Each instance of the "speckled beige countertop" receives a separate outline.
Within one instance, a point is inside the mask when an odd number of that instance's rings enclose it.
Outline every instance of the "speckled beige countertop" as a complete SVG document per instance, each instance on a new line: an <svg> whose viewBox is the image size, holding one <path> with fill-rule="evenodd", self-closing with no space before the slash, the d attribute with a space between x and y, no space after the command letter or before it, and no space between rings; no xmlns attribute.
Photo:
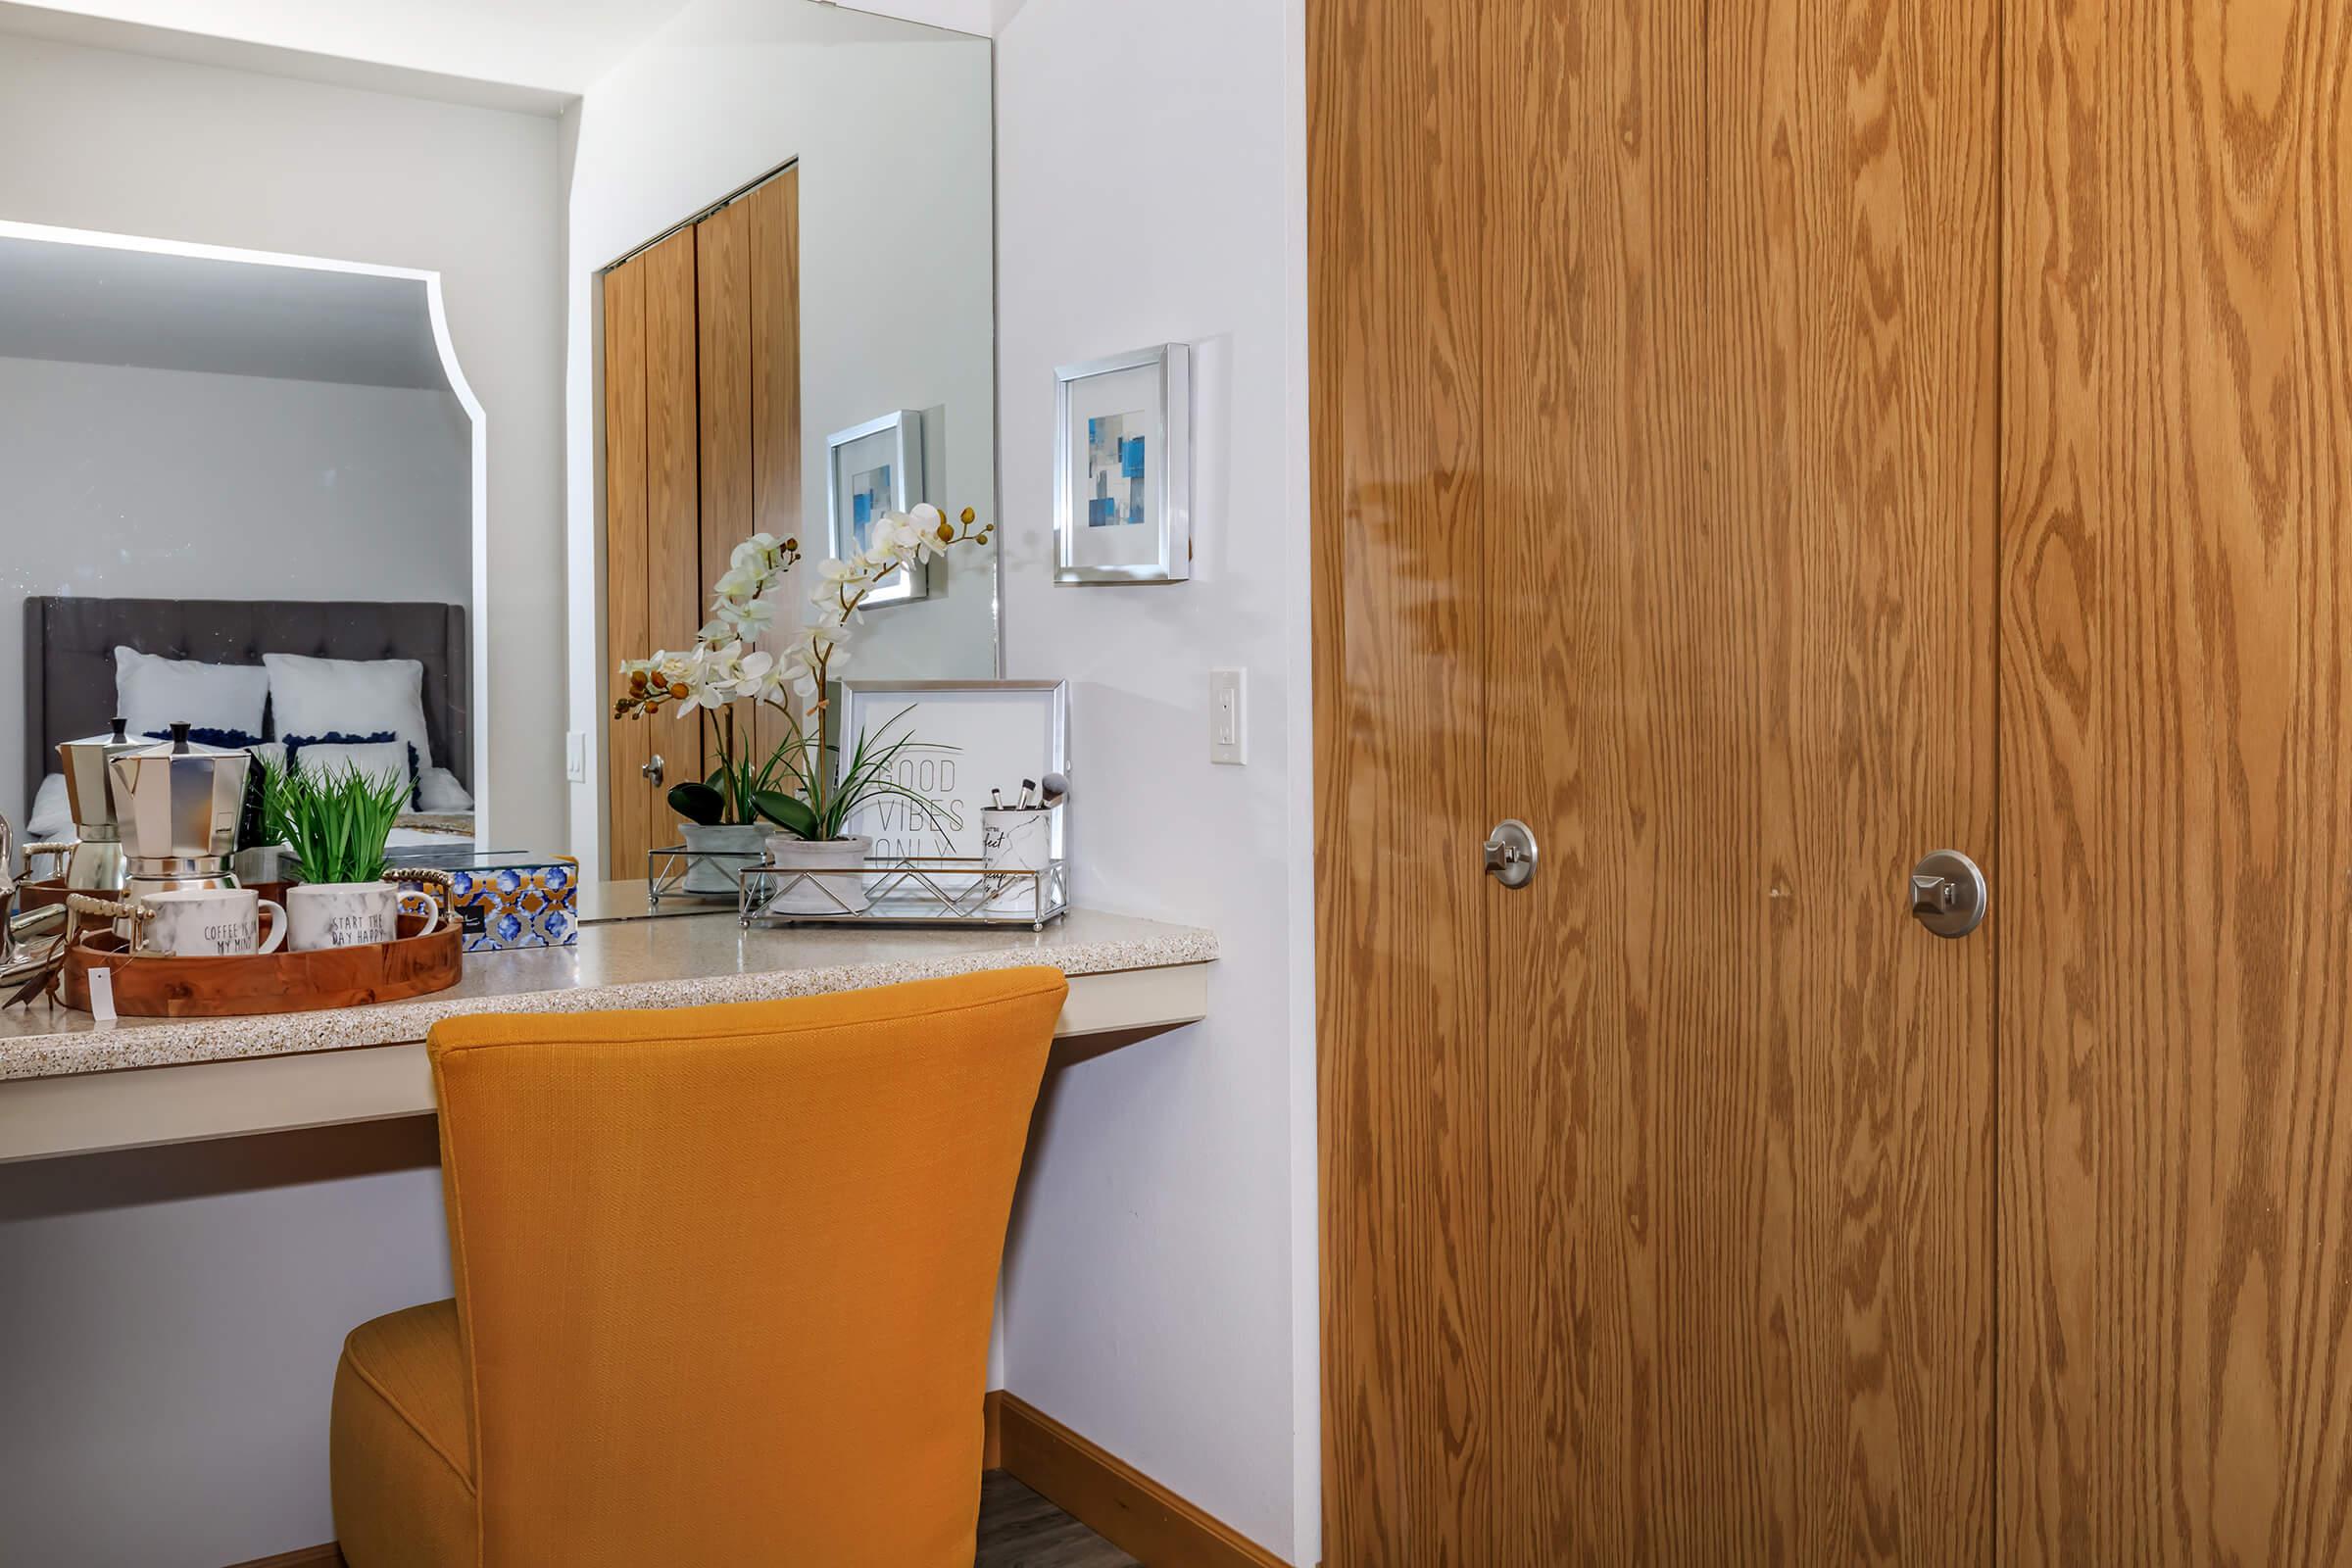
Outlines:
<svg viewBox="0 0 2352 1568"><path fill-rule="evenodd" d="M124 1019L101 1028L90 1015L46 1003L0 1012L0 1081L300 1054L418 1041L440 1018L490 1011L570 1011L779 999L1027 964L1050 964L1077 976L1204 963L1217 957L1216 937L1205 930L1076 909L1039 934L1023 927L904 930L847 927L742 928L731 911L629 920L617 900L601 924L584 924L577 949L468 955L460 984L427 998L328 1011L219 1019ZM643 914L642 884L637 884L636 913Z"/></svg>

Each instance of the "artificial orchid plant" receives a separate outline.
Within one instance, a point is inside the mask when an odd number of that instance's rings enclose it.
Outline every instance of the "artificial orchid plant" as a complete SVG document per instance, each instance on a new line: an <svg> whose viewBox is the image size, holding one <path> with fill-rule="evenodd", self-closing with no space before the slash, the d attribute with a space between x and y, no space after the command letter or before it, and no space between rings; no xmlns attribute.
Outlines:
<svg viewBox="0 0 2352 1568"><path fill-rule="evenodd" d="M848 764L836 775L824 763L835 748L824 741L828 683L849 658L847 646L866 597L896 570L915 570L959 545L988 543L992 527L977 525L972 508L953 521L927 503L906 514L889 513L873 524L866 549L851 558L817 562L808 615L780 654L755 646L773 629L789 576L802 558L798 539L758 533L738 545L713 588L712 616L690 650L622 662L615 717L708 711L719 719L715 732L719 765L707 781L678 785L668 798L682 815L704 822L763 818L792 835L811 841L839 840L860 805L879 796L899 796L928 810L929 803L897 783L893 765L905 752L929 750L906 736L884 740L895 719L879 735L855 737ZM767 706L788 716L787 737L767 759L739 758L733 705L748 702Z"/></svg>

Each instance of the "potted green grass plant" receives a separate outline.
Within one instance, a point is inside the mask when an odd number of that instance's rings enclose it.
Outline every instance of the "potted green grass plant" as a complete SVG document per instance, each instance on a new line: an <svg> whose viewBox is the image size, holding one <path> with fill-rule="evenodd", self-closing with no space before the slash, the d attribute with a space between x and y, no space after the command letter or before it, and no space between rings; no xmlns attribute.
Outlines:
<svg viewBox="0 0 2352 1568"><path fill-rule="evenodd" d="M348 767L332 770L305 769L298 763L266 763L263 796L264 837L290 848L302 877L286 896L290 950L303 951L393 941L399 913L405 900L420 899L429 922L437 917L438 905L423 895L403 892L383 881L389 834L410 797L409 780L391 774L378 775Z"/></svg>

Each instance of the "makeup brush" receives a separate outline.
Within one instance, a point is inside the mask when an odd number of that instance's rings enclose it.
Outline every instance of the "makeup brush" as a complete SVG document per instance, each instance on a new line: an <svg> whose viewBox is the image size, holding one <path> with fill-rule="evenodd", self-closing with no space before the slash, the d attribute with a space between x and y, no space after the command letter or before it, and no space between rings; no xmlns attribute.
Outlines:
<svg viewBox="0 0 2352 1568"><path fill-rule="evenodd" d="M1044 808L1061 805L1068 797L1068 782L1065 775L1059 772L1050 772L1042 779L1040 804Z"/></svg>
<svg viewBox="0 0 2352 1568"><path fill-rule="evenodd" d="M1037 788L1037 782L1033 779L1024 779L1015 808L1025 810L1031 808L1034 794Z"/></svg>

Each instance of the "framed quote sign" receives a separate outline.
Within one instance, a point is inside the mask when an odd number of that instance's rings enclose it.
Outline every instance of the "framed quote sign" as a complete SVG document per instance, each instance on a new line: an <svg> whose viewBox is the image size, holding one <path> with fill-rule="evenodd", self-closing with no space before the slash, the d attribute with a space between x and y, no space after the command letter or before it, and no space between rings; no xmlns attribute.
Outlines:
<svg viewBox="0 0 2352 1568"><path fill-rule="evenodd" d="M993 790L1011 806L1027 781L1041 780L1049 772L1067 774L1069 763L1068 683L1060 681L850 681L839 684L838 736L843 759L854 753L858 735L887 742L906 736L915 741L895 763L894 781L925 804L896 797L870 802L850 819L849 832L873 837L873 857L982 858L981 809L991 805ZM1056 811L1051 856L1063 858L1066 811Z"/></svg>

